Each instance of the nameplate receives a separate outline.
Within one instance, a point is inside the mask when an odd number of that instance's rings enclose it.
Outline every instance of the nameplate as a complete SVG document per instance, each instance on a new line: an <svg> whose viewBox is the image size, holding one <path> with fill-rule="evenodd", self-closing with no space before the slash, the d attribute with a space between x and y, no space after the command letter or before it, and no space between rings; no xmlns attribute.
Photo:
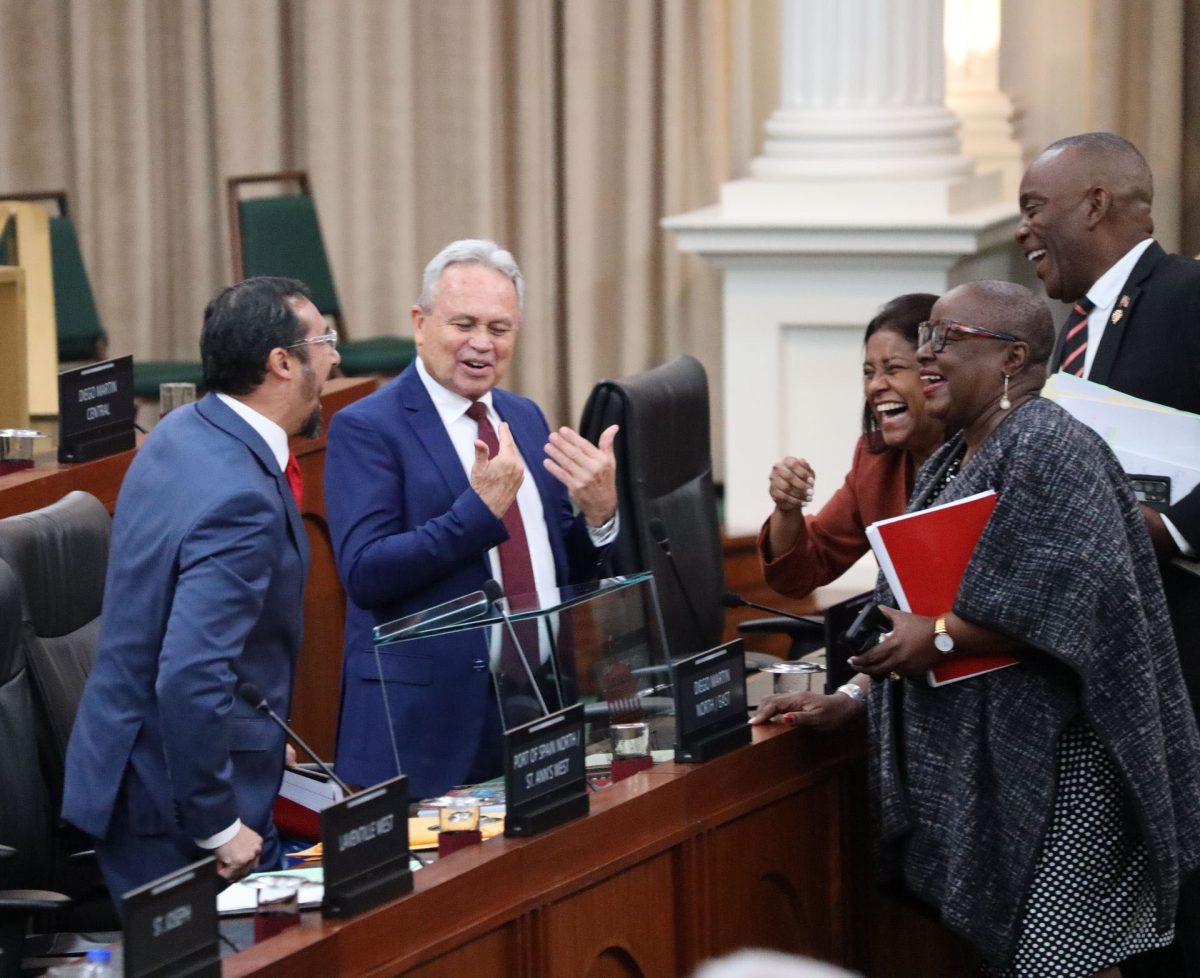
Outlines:
<svg viewBox="0 0 1200 978"><path fill-rule="evenodd" d="M506 836L530 836L587 813L589 808L584 757L584 713L582 704L576 704L509 731L505 734Z"/></svg>
<svg viewBox="0 0 1200 978"><path fill-rule="evenodd" d="M127 893L123 898L125 915L123 954L125 978L167 978L184 975L194 978L217 978L221 973L216 898L219 886L215 857L211 856Z"/></svg>
<svg viewBox="0 0 1200 978"><path fill-rule="evenodd" d="M750 742L751 736L746 714L745 660L742 640L738 639L716 648L676 662L674 687L677 735L675 760L684 763L701 762Z"/></svg>
<svg viewBox="0 0 1200 978"><path fill-rule="evenodd" d="M124 356L82 367L60 372L58 376L60 425L58 459L61 463L88 461L132 449L135 445L134 423L133 356Z"/></svg>
<svg viewBox="0 0 1200 978"><path fill-rule="evenodd" d="M324 895L321 910L325 917L347 917L412 891L413 883L409 859L407 778L400 775L323 809L320 813L324 874Z"/></svg>

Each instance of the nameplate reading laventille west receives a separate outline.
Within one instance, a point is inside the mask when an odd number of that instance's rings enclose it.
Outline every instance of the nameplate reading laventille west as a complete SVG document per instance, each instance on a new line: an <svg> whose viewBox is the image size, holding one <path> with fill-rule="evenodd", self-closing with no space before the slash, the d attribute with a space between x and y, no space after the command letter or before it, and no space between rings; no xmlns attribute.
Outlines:
<svg viewBox="0 0 1200 978"><path fill-rule="evenodd" d="M413 881L409 858L407 777L400 775L321 810L321 833L324 873L324 895L320 912L326 917L348 917L412 891Z"/></svg>

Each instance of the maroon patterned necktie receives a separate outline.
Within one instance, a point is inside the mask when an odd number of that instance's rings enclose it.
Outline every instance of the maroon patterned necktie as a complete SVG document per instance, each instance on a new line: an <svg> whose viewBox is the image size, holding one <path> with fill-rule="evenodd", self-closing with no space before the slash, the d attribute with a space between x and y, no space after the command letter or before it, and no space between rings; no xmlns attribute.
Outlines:
<svg viewBox="0 0 1200 978"><path fill-rule="evenodd" d="M1059 369L1080 377L1084 376L1088 338L1088 316L1095 307L1094 303L1085 295L1074 306L1063 327L1063 342Z"/></svg>
<svg viewBox="0 0 1200 978"><path fill-rule="evenodd" d="M533 594L536 590L528 540L518 503L515 499L502 519L510 538L499 545L499 552L502 582L506 596L510 599L519 595ZM528 675L506 629L502 635L500 663L504 674L518 686L528 682ZM539 663L538 625L536 621L514 622L513 627L529 667L535 671ZM495 457L499 448L497 435L488 417L486 404L475 400L465 413L478 424L478 438L487 445L490 457Z"/></svg>

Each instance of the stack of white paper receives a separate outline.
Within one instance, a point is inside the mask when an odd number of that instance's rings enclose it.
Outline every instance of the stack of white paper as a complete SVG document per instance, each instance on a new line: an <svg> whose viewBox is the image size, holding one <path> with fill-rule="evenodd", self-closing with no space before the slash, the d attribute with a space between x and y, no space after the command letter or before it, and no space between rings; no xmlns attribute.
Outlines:
<svg viewBox="0 0 1200 978"><path fill-rule="evenodd" d="M1171 479L1171 502L1175 503L1200 483L1200 416L1129 396L1099 384L1064 373L1055 373L1048 381L1042 393L1105 438L1127 473L1165 476Z"/></svg>

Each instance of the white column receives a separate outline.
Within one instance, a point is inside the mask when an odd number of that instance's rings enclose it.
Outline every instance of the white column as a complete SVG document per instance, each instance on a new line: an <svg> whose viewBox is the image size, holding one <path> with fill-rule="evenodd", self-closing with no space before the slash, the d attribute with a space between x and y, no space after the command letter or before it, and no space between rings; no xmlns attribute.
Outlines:
<svg viewBox="0 0 1200 978"><path fill-rule="evenodd" d="M958 143L956 116L945 107L943 0L783 0L781 30L781 104L767 122L762 153L751 162L749 177L725 183L715 206L663 220L681 249L705 255L723 270L724 478L726 531L735 535L754 533L771 508L766 484L772 463L787 454L803 454L818 474L814 508L822 504L843 481L859 431L863 399L861 385L862 332L878 307L901 292L941 292L972 278L1010 278L1017 267L1011 235L1016 223L1015 199L1006 197L998 173L978 174ZM869 587L874 571L863 565L855 582Z"/></svg>
<svg viewBox="0 0 1200 978"><path fill-rule="evenodd" d="M763 154L751 164L751 175L761 179L900 179L956 176L971 172L971 162L959 152L956 117L945 106L941 24L943 0L783 0L781 106L767 122Z"/></svg>
<svg viewBox="0 0 1200 978"><path fill-rule="evenodd" d="M1014 106L1008 95L1001 90L999 80L999 53L1001 30L1001 0L945 0L946 103L962 121L959 133L964 153L974 158L978 173L1000 172L1007 198L1016 199L1023 168L1022 148L1014 136Z"/></svg>

